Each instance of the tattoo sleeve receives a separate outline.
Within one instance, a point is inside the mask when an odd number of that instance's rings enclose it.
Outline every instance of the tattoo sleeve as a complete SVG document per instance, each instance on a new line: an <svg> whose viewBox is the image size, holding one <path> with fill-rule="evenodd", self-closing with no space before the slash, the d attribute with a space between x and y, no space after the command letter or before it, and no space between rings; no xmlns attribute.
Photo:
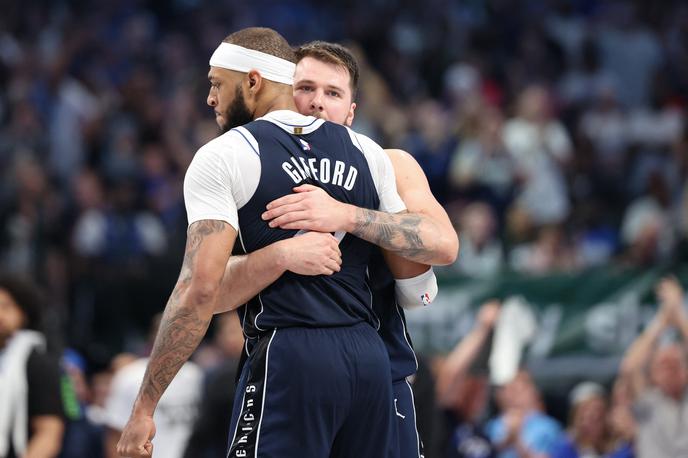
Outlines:
<svg viewBox="0 0 688 458"><path fill-rule="evenodd" d="M221 232L226 228L223 221L203 220L189 226L184 259L179 278L166 306L137 401L154 407L178 371L194 351L205 334L212 316L212 309L209 314L200 312L195 304L185 304L186 297L184 293L189 289L196 264L196 258L202 243L207 236Z"/></svg>
<svg viewBox="0 0 688 458"><path fill-rule="evenodd" d="M421 263L430 263L435 257L437 250L435 242L440 229L429 218L414 214L403 213L393 214L361 208L357 208L354 228L351 233L361 238L377 245L404 258Z"/></svg>

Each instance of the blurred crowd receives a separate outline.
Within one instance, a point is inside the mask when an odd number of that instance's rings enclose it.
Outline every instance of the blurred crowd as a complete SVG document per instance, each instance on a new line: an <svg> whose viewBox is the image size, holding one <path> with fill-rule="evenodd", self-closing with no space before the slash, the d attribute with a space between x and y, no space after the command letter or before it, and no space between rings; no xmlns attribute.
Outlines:
<svg viewBox="0 0 688 458"><path fill-rule="evenodd" d="M356 51L363 67L354 127L388 147L401 147L412 153L423 167L435 195L450 213L462 241L459 259L449 270L461 275L489 277L507 269L540 275L609 264L642 267L688 259L688 126L685 119L688 89L688 5L681 1L521 0L427 1L357 0L320 3L304 0L256 0L252 2L192 0L50 1L4 2L0 19L0 232L0 270L32 278L45 294L47 348L66 355L62 366L75 382L70 405L73 418L100 418L114 371L131 359L117 357L123 352L146 356L150 321L163 308L178 273L187 229L181 189L184 172L197 148L218 134L212 114L206 105L208 56L229 32L252 24L274 27L295 45L315 38L342 42ZM591 452L579 456L602 456L628 444L673 443L656 435L671 415L678 388L663 387L659 373L666 367L685 372L685 350L649 351L667 325L686 330L679 307L666 306L645 336L632 348L612 389L585 383L572 392L568 437L559 434L563 427L545 418L534 427ZM482 375L454 387L434 365L439 403L456 413L454 423L498 443L499 456L547 456L516 433L543 404L527 372L519 372L511 388L499 388L495 398L503 419L480 429L481 393L488 393ZM201 356L200 367L218 366L229 353L216 349ZM651 358L652 380L641 382L635 374ZM645 415L629 414L632 403L645 406ZM232 378L227 365L217 376ZM469 398L455 394L462 390L477 394ZM491 320L487 311L480 321L486 327ZM79 413L88 398L88 415ZM528 406L512 405L516 396ZM442 392L442 382L454 388Z"/></svg>
<svg viewBox="0 0 688 458"><path fill-rule="evenodd" d="M168 2L132 0L99 4L97 9L87 1L11 2L0 17L0 165L0 268L33 276L46 288L67 329L67 341L103 364L116 352L141 342L149 319L162 308L177 273L185 232L185 217L181 189L184 171L197 148L218 133L206 102L208 56L228 32L251 23L273 26L295 44L314 38L344 41L357 51L363 67L355 126L386 146L406 148L424 168L436 197L448 208L461 237L461 256L452 270L472 276L491 276L506 268L535 274L579 269L611 262L638 267L685 258L688 223L688 133L684 117L688 79L688 5L678 1L661 3L580 0L455 2L432 0L430 4L358 1L317 5L306 2L211 3L198 0ZM387 27L378 27L376 17L388 17Z"/></svg>
<svg viewBox="0 0 688 458"><path fill-rule="evenodd" d="M497 301L490 301L482 305L473 328L446 357L437 362L436 402L444 416L439 430L447 435L433 442L437 447L429 456L443 456L457 458L587 458L678 457L688 455L688 443L685 434L688 417L688 315L683 289L674 277L661 279L656 286L658 310L653 320L625 353L617 375L612 380L590 380L584 372L571 384L565 416L550 404L526 367L509 360L510 372L506 378L499 378L494 364L500 333L512 325L511 318L504 316L508 306Z"/></svg>
<svg viewBox="0 0 688 458"><path fill-rule="evenodd" d="M471 330L446 355L418 356L419 371L409 379L413 387L417 426L428 458L675 458L688 455L688 311L684 290L674 276L660 280L655 289L659 307L652 321L626 351L615 377L605 380L592 380L583 372L572 383L565 406L551 404L523 361L522 320L514 319L515 304L492 299L481 306ZM7 276L0 278L0 457L117 458L115 447L129 416L146 369L147 357L160 318L154 319L148 344L139 354L120 353L106 367L90 372L84 358L73 350L57 350L44 335L46 320L41 300L29 283ZM156 429L153 453L168 458L207 458L225 456L238 362L244 343L237 315L229 312L215 319L212 336L179 371L163 396L155 413Z"/></svg>

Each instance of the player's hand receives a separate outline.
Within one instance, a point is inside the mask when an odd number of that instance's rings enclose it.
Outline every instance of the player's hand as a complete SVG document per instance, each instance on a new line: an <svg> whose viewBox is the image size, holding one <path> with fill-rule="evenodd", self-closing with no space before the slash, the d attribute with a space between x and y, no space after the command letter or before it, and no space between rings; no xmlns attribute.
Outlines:
<svg viewBox="0 0 688 458"><path fill-rule="evenodd" d="M270 221L270 227L279 227L283 229L296 229L323 232L347 231L347 223L350 218L349 206L332 198L324 189L310 185L302 185L294 188L295 193L277 199L267 204L267 211L262 214L263 220Z"/></svg>
<svg viewBox="0 0 688 458"><path fill-rule="evenodd" d="M329 233L309 232L282 241L282 258L286 269L294 273L304 275L330 275L341 270L341 252L339 248L339 241Z"/></svg>
<svg viewBox="0 0 688 458"><path fill-rule="evenodd" d="M153 451L153 447L152 440L155 434L155 425L152 417L143 415L137 416L132 415L125 427L116 448L119 456L129 458L152 457Z"/></svg>

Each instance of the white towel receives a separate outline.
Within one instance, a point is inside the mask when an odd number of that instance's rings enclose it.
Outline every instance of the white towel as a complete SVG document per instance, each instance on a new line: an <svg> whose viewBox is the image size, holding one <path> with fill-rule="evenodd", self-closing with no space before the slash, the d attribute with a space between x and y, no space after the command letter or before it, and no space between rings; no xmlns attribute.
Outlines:
<svg viewBox="0 0 688 458"><path fill-rule="evenodd" d="M45 349L45 339L39 332L27 330L23 330L15 333L9 340L4 349L0 350L0 456L7 456L11 439L15 453L22 456L25 451L28 441L28 386L26 374L26 364L30 354L36 348Z"/></svg>
<svg viewBox="0 0 688 458"><path fill-rule="evenodd" d="M496 385L502 385L512 380L517 374L522 357L523 349L533 338L537 329L537 323L533 311L524 299L518 296L511 296L504 301L495 329L492 350L489 361L490 374L491 382Z"/></svg>

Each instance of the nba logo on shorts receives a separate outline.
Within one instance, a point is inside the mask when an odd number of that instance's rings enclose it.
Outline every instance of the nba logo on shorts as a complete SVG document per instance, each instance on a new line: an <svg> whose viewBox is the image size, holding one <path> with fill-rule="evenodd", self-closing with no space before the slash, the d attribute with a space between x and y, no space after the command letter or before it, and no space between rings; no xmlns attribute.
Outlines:
<svg viewBox="0 0 688 458"><path fill-rule="evenodd" d="M426 306L430 304L431 302L430 298L428 293L426 292L425 294L421 295L421 300L423 304L423 306Z"/></svg>

